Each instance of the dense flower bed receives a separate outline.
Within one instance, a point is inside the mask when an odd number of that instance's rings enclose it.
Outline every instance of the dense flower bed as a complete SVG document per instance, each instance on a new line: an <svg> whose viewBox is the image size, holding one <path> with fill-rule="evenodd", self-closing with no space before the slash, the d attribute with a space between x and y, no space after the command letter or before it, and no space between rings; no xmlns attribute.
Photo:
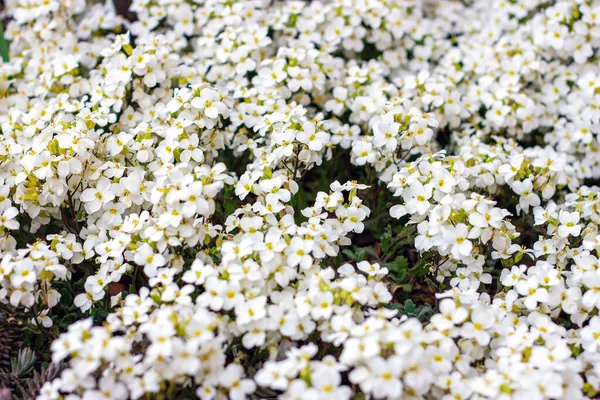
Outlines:
<svg viewBox="0 0 600 400"><path fill-rule="evenodd" d="M0 386L41 399L321 399L586 399L600 394L600 156L600 2L596 0L477 0L473 1L381 0L287 1L251 0L134 0L131 21L117 14L110 1L59 0L7 0L5 35L10 42L10 61L0 65L0 319L31 351L16 355L12 367L0 358Z"/></svg>

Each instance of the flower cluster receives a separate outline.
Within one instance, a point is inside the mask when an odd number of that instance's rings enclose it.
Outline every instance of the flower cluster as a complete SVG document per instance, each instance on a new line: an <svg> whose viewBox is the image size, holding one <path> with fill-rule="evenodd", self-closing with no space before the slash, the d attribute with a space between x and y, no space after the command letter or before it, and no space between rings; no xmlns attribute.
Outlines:
<svg viewBox="0 0 600 400"><path fill-rule="evenodd" d="M403 399L586 399L600 396L600 121L600 2L596 0L519 1L335 0L273 2L268 0L132 1L129 20L119 15L109 0L7 0L6 38L10 41L9 61L0 64L0 309L19 319L62 369L58 377L43 384L37 398L79 400L160 398ZM433 306L431 317L409 312L401 302L408 298L420 307Z"/></svg>

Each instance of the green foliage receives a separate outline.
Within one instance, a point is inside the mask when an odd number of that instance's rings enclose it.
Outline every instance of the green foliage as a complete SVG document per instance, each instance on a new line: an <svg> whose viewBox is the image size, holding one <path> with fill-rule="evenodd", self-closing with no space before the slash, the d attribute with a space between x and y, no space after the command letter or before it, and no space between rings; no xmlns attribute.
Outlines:
<svg viewBox="0 0 600 400"><path fill-rule="evenodd" d="M21 379L25 377L31 373L35 364L37 357L29 348L24 348L19 351L17 358L13 359L11 366L11 371L17 378Z"/></svg>
<svg viewBox="0 0 600 400"><path fill-rule="evenodd" d="M2 23L0 21L0 55L5 63L9 61L9 50L8 43L4 36L4 28Z"/></svg>
<svg viewBox="0 0 600 400"><path fill-rule="evenodd" d="M405 256L400 256L393 261L389 263L383 264L384 267L388 268L389 272L389 278L393 280L394 282L398 284L402 283L405 279L408 273L408 260Z"/></svg>
<svg viewBox="0 0 600 400"><path fill-rule="evenodd" d="M357 262L364 260L365 256L367 253L366 249L362 248L356 248L356 246L353 250L347 249L342 250L342 254L348 258L350 260Z"/></svg>
<svg viewBox="0 0 600 400"><path fill-rule="evenodd" d="M384 231L380 236L382 252L387 255L393 255L399 252L402 247L412 246L414 235L414 228L410 226L401 225L394 230L391 225L387 225Z"/></svg>
<svg viewBox="0 0 600 400"><path fill-rule="evenodd" d="M7 388L9 391L9 400L12 393L12 399L33 400L38 396L43 385L47 382L56 378L62 369L63 364L47 363L40 362L35 351L28 347L25 347L18 350L17 355L12 359L9 367L0 368L0 388Z"/></svg>
<svg viewBox="0 0 600 400"><path fill-rule="evenodd" d="M421 305L417 306L412 299L408 299L402 304L398 303L390 304L387 308L398 310L400 315L405 315L411 318L413 317L418 319L422 322L427 321L437 310L435 308L428 304Z"/></svg>
<svg viewBox="0 0 600 400"><path fill-rule="evenodd" d="M57 364L52 363L41 367L40 371L34 371L32 377L26 380L19 386L19 391L22 399L35 399L40 392L40 390L45 383L54 379L58 376L63 366L62 364Z"/></svg>

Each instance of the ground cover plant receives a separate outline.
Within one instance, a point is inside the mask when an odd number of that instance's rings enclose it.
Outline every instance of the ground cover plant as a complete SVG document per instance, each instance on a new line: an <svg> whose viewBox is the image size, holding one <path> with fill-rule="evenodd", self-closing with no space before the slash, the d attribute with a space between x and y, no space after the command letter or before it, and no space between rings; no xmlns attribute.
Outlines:
<svg viewBox="0 0 600 400"><path fill-rule="evenodd" d="M324 399L587 399L600 397L600 64L600 0L466 0L462 1L384 0L285 1L267 0L134 0L127 12L117 11L112 1L58 0L6 0L3 20L8 49L0 66L0 399L10 399Z"/></svg>

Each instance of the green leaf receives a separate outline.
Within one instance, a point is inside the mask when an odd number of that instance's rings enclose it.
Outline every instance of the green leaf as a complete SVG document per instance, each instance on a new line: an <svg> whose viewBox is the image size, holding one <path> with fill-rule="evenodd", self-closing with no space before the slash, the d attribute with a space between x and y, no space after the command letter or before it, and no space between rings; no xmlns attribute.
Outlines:
<svg viewBox="0 0 600 400"><path fill-rule="evenodd" d="M392 233L391 226L387 225L381 237L381 247L383 254L387 254L390 248L390 246L392 238Z"/></svg>
<svg viewBox="0 0 600 400"><path fill-rule="evenodd" d="M390 309L396 310L400 310L402 313L404 310L404 308L402 304L398 303L391 303L386 306L386 307Z"/></svg>
<svg viewBox="0 0 600 400"><path fill-rule="evenodd" d="M435 311L429 304L425 304L420 310L417 315L417 318L422 322L424 322L428 320L435 312Z"/></svg>
<svg viewBox="0 0 600 400"><path fill-rule="evenodd" d="M80 313L76 312L75 312L68 314L62 318L62 319L58 324L61 329L65 329L69 327L72 323L79 319Z"/></svg>
<svg viewBox="0 0 600 400"><path fill-rule="evenodd" d="M422 259L416 266L409 270L410 275L419 276L417 277L425 276L429 270L429 265L425 259Z"/></svg>
<svg viewBox="0 0 600 400"><path fill-rule="evenodd" d="M9 60L9 48L8 43L5 38L4 35L4 30L3 25L0 21L0 55L5 63L10 61Z"/></svg>
<svg viewBox="0 0 600 400"><path fill-rule="evenodd" d="M357 257L356 261L361 261L363 260L366 253L366 250L361 248L356 250L355 249L355 253Z"/></svg>
<svg viewBox="0 0 600 400"><path fill-rule="evenodd" d="M407 314L414 314L416 307L414 302L410 299L409 299L405 301L404 308Z"/></svg>
<svg viewBox="0 0 600 400"><path fill-rule="evenodd" d="M409 265L408 259L406 257L402 256L395 258L395 262L397 266L397 270L407 270Z"/></svg>
<svg viewBox="0 0 600 400"><path fill-rule="evenodd" d="M233 192L234 192L231 186L227 186L226 185L225 190L224 212L226 218L227 217L232 214L235 210L235 204L232 202L226 200L233 198L234 194Z"/></svg>
<svg viewBox="0 0 600 400"><path fill-rule="evenodd" d="M390 272L390 276L396 283L400 283L406 278L408 270L408 261L406 257L401 256L396 258L393 262L385 264L384 266L387 267Z"/></svg>
<svg viewBox="0 0 600 400"><path fill-rule="evenodd" d="M102 322L106 317L109 313L108 310L105 309L101 307L97 307L99 308L93 308L91 312L91 314L93 317L95 322L98 323Z"/></svg>
<svg viewBox="0 0 600 400"><path fill-rule="evenodd" d="M348 258L356 262L362 261L364 258L366 254L366 249L358 248L354 248L354 251L347 249L342 250L342 253Z"/></svg>
<svg viewBox="0 0 600 400"><path fill-rule="evenodd" d="M515 261L515 263L519 263L521 260L523 256L524 252L525 251L521 250L516 254L515 259L514 263Z"/></svg>
<svg viewBox="0 0 600 400"><path fill-rule="evenodd" d="M66 305L64 306L73 304L73 299L71 294L68 289L69 288L64 287L59 290L60 295L61 293L61 298L60 300L61 304Z"/></svg>
<svg viewBox="0 0 600 400"><path fill-rule="evenodd" d="M356 256L355 255L350 249L343 249L342 251L343 255L344 255L348 258L354 260Z"/></svg>
<svg viewBox="0 0 600 400"><path fill-rule="evenodd" d="M19 378L23 378L28 375L32 370L35 364L37 358L32 350L28 348L24 348L19 351L17 358L12 360L11 365L12 369L12 373Z"/></svg>
<svg viewBox="0 0 600 400"><path fill-rule="evenodd" d="M393 274L392 278L396 283L400 283L403 282L407 275L407 271L408 270L404 269L400 271L398 271L394 276Z"/></svg>

